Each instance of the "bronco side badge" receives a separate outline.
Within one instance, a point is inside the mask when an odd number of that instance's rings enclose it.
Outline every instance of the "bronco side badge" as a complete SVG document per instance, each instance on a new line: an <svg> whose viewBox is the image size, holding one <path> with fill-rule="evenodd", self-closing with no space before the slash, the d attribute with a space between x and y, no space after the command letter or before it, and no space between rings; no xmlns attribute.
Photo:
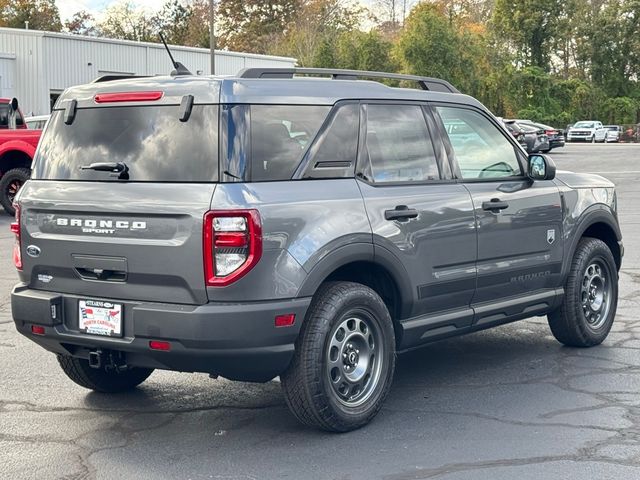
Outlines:
<svg viewBox="0 0 640 480"><path fill-rule="evenodd" d="M548 230L547 231L547 240L548 244L553 244L555 240L555 229L550 229Z"/></svg>

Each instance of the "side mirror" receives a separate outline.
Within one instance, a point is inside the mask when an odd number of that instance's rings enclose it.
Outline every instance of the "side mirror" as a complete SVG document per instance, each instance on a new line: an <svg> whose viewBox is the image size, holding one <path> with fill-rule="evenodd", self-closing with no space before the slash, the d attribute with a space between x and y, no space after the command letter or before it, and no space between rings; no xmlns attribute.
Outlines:
<svg viewBox="0 0 640 480"><path fill-rule="evenodd" d="M17 98L14 97L11 101L10 105L12 110L15 111L17 111L19 106Z"/></svg>
<svg viewBox="0 0 640 480"><path fill-rule="evenodd" d="M556 172L556 168L555 164L551 158L545 155L539 154L533 154L529 156L528 165L528 175L533 180L551 180L555 178Z"/></svg>

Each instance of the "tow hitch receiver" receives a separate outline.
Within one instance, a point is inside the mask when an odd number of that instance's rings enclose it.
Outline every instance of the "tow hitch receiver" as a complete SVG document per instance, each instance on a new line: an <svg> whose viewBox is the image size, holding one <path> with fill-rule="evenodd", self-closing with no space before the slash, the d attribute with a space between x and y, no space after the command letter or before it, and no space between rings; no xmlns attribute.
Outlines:
<svg viewBox="0 0 640 480"><path fill-rule="evenodd" d="M128 366L125 361L122 352L105 351L98 349L89 352L88 357L89 366L95 369L99 369L114 370L120 372L128 369Z"/></svg>

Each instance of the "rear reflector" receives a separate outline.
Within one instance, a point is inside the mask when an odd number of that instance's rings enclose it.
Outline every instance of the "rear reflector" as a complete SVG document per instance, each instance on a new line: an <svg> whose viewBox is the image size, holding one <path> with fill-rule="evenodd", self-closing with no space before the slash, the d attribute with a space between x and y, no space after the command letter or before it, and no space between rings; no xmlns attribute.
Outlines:
<svg viewBox="0 0 640 480"><path fill-rule="evenodd" d="M21 227L21 213L20 206L16 204L15 207L15 222L11 223L10 228L11 232L14 233L15 237L13 251L13 259L16 270L22 270L23 266L21 254L21 233L20 235Z"/></svg>
<svg viewBox="0 0 640 480"><path fill-rule="evenodd" d="M287 327L292 326L295 322L295 314L287 314L283 315L279 315L275 317L275 327Z"/></svg>
<svg viewBox="0 0 640 480"><path fill-rule="evenodd" d="M149 348L153 350L166 351L170 351L171 347L171 346L170 342L162 341L149 341Z"/></svg>
<svg viewBox="0 0 640 480"><path fill-rule="evenodd" d="M36 325L32 325L31 330L33 334L38 335L44 335L45 333L45 328L42 326Z"/></svg>
<svg viewBox="0 0 640 480"><path fill-rule="evenodd" d="M160 100L163 96L163 91L141 91L139 92L127 92L105 93L95 95L94 100L97 103L110 103L129 102L152 101Z"/></svg>

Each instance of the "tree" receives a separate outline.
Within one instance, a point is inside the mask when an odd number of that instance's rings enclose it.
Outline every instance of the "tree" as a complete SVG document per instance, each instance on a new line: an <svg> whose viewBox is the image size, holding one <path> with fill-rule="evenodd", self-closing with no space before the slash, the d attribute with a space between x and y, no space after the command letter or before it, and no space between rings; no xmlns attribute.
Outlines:
<svg viewBox="0 0 640 480"><path fill-rule="evenodd" d="M335 59L336 40L342 32L356 31L364 12L362 8L351 5L339 0L307 0L302 5L286 29L284 34L271 51L279 54L295 57L301 66L335 66L330 59Z"/></svg>
<svg viewBox="0 0 640 480"><path fill-rule="evenodd" d="M94 16L85 10L80 11L75 13L72 18L66 21L64 25L64 30L70 33L91 36L98 36L99 33L96 24Z"/></svg>
<svg viewBox="0 0 640 480"><path fill-rule="evenodd" d="M170 0L165 3L160 11L153 19L155 28L162 32L167 42L171 44L184 45L188 45L188 37L193 11L190 4L187 4L178 0Z"/></svg>
<svg viewBox="0 0 640 480"><path fill-rule="evenodd" d="M468 83L475 77L475 65L469 62L469 57L466 51L477 38L470 33L467 37L460 32L454 21L446 15L442 4L422 3L415 7L408 18L404 29L401 33L396 44L396 54L406 72L412 74L439 77L447 80L468 93L472 93Z"/></svg>
<svg viewBox="0 0 640 480"><path fill-rule="evenodd" d="M157 41L157 28L152 15L148 14L145 10L135 7L134 4L128 1L122 1L113 5L106 9L104 18L98 25L99 30L103 36L110 38L139 41Z"/></svg>
<svg viewBox="0 0 640 480"><path fill-rule="evenodd" d="M26 28L26 22L28 22L28 29L59 32L62 28L59 12L54 0L2 0L0 3L0 26L15 28Z"/></svg>
<svg viewBox="0 0 640 480"><path fill-rule="evenodd" d="M552 54L559 28L559 20L564 11L565 0L496 0L492 20L493 25L499 35L513 47L517 60L524 66L537 66L549 72Z"/></svg>
<svg viewBox="0 0 640 480"><path fill-rule="evenodd" d="M276 43L291 23L301 5L301 0L272 0L268 1L248 0L220 0L217 11L220 23L218 29L220 37L219 46L233 50L260 53L266 53Z"/></svg>

